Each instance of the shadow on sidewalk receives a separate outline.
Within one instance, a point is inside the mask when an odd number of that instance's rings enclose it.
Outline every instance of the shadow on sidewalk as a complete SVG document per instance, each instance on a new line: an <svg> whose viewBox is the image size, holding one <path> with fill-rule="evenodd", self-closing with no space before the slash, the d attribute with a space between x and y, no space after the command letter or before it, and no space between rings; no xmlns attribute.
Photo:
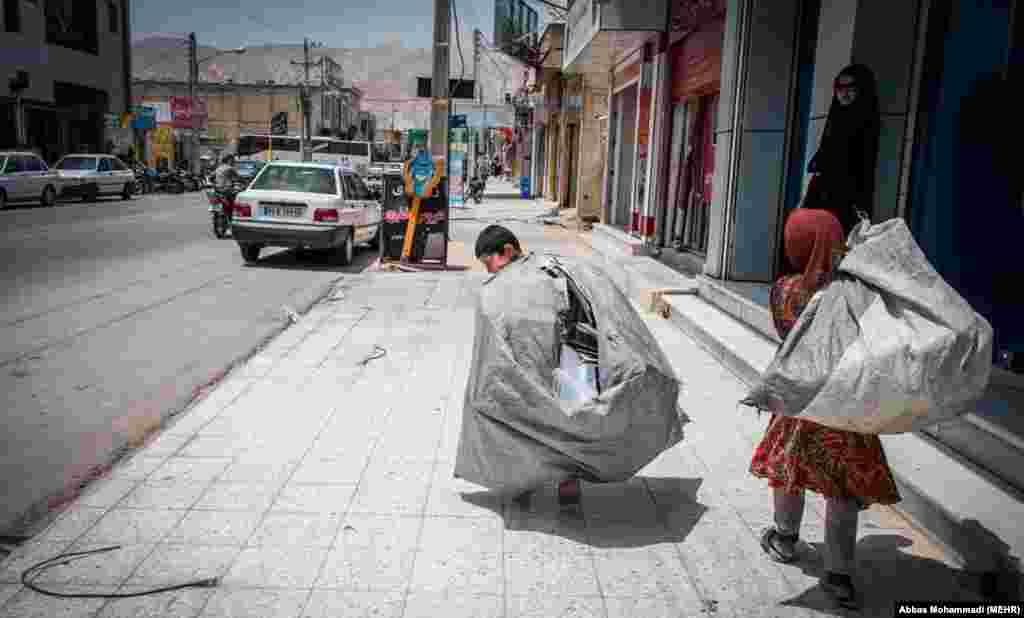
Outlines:
<svg viewBox="0 0 1024 618"><path fill-rule="evenodd" d="M857 564L854 579L862 605L860 612L850 612L836 606L819 584L788 600L782 601L780 605L806 608L838 616L894 616L894 604L898 601L943 601L966 602L984 600L974 589L970 576L939 561L906 553L901 550L912 545L910 540L898 534L873 534L860 539L857 548ZM823 559L825 548L823 543L807 544L811 554L793 567L801 569L808 576L821 578L825 575Z"/></svg>
<svg viewBox="0 0 1024 618"><path fill-rule="evenodd" d="M583 484L581 508L565 510L559 507L553 488L536 492L528 502L502 501L491 492L462 493L463 500L502 515L506 530L534 532L556 536L602 549L627 549L682 542L708 509L695 499L702 480L671 477L635 477L624 483Z"/></svg>

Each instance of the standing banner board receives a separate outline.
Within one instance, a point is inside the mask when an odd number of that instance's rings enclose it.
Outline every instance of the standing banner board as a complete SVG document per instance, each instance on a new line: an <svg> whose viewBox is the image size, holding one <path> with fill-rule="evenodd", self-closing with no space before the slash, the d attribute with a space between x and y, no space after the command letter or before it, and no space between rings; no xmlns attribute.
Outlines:
<svg viewBox="0 0 1024 618"><path fill-rule="evenodd" d="M464 128L450 129L450 145L449 202L451 207L456 208L465 207L465 181L467 173L466 165L467 159L468 131Z"/></svg>
<svg viewBox="0 0 1024 618"><path fill-rule="evenodd" d="M432 197L423 199L420 206L419 221L415 229L410 262L414 264L447 264L447 249L449 234L447 192L446 180L442 179ZM392 173L384 175L384 196L382 206L383 214L381 252L381 262L398 262L401 257L411 209L411 198L405 194L405 182L402 174Z"/></svg>

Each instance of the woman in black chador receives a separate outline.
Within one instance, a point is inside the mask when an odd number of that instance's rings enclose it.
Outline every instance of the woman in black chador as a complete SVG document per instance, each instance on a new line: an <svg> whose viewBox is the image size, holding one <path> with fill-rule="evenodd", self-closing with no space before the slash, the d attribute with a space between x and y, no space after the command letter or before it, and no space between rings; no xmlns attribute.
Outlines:
<svg viewBox="0 0 1024 618"><path fill-rule="evenodd" d="M843 69L835 79L833 97L819 149L810 162L808 171L813 174L806 201L835 214L848 234L859 220L858 211L872 215L875 174L879 143L880 115L876 84L873 73L865 65L855 64Z"/></svg>

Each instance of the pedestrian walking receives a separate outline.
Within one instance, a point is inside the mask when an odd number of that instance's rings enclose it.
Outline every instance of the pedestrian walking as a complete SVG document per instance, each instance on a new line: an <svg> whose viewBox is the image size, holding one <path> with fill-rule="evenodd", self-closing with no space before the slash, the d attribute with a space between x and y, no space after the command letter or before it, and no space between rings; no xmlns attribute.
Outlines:
<svg viewBox="0 0 1024 618"><path fill-rule="evenodd" d="M895 504L900 497L878 436L833 429L807 420L773 414L764 435L755 451L750 468L751 474L768 480L774 499L774 526L762 532L761 547L774 560L785 563L796 561L800 527L804 508L804 491L809 490L825 496L827 507L825 526L826 562L825 588L843 607L854 608L858 605L852 575L859 512L873 504ZM792 212L784 228L784 245L787 258L797 273L780 278L771 289L770 308L779 336L785 339L814 293L830 283L834 264L844 248L844 232L836 215L822 209L802 208Z"/></svg>
<svg viewBox="0 0 1024 618"><path fill-rule="evenodd" d="M859 221L858 211L863 211L870 217L872 213L880 127L880 110L875 77L869 68L861 64L854 64L843 69L835 79L833 97L819 149L809 163L808 170L812 175L808 193L819 192L822 200L839 220L847 235Z"/></svg>
<svg viewBox="0 0 1024 618"><path fill-rule="evenodd" d="M508 229L495 224L484 229L476 241L475 254L492 276L481 286L476 311L475 341L463 407L463 420L454 471L454 476L486 487L527 506L540 488L556 489L559 506L572 509L581 505L581 482L621 482L633 476L662 452L682 440L683 416L677 405L679 384L672 368L640 318L610 277L592 263L543 257L523 251L516 236ZM616 332L616 350L599 359L599 340Z"/></svg>

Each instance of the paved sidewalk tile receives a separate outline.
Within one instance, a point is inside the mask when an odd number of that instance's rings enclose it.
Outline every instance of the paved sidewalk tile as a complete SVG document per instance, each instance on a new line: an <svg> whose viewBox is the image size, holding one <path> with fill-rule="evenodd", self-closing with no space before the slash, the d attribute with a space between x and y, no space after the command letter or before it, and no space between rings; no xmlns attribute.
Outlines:
<svg viewBox="0 0 1024 618"><path fill-rule="evenodd" d="M247 618L251 617L268 618L297 618L302 615L310 595L309 590L220 588L213 593L200 616L204 618Z"/></svg>
<svg viewBox="0 0 1024 618"><path fill-rule="evenodd" d="M213 593L213 590L192 588L154 595L112 600L106 604L96 618L195 618L205 605ZM150 586L124 585L117 591L121 593L129 593L147 590Z"/></svg>
<svg viewBox="0 0 1024 618"><path fill-rule="evenodd" d="M351 515L346 517L336 540L327 557L315 588L354 590L402 591L408 586L411 575L418 541L423 522L420 517Z"/></svg>
<svg viewBox="0 0 1024 618"><path fill-rule="evenodd" d="M335 618L343 616L347 618L401 618L404 605L402 592L357 592L330 590L314 590L304 610L301 614L302 618Z"/></svg>
<svg viewBox="0 0 1024 618"><path fill-rule="evenodd" d="M467 594L461 593L449 595L413 591L406 600L402 618L434 618L442 616L446 618L501 618L505 617L504 598L499 595Z"/></svg>

